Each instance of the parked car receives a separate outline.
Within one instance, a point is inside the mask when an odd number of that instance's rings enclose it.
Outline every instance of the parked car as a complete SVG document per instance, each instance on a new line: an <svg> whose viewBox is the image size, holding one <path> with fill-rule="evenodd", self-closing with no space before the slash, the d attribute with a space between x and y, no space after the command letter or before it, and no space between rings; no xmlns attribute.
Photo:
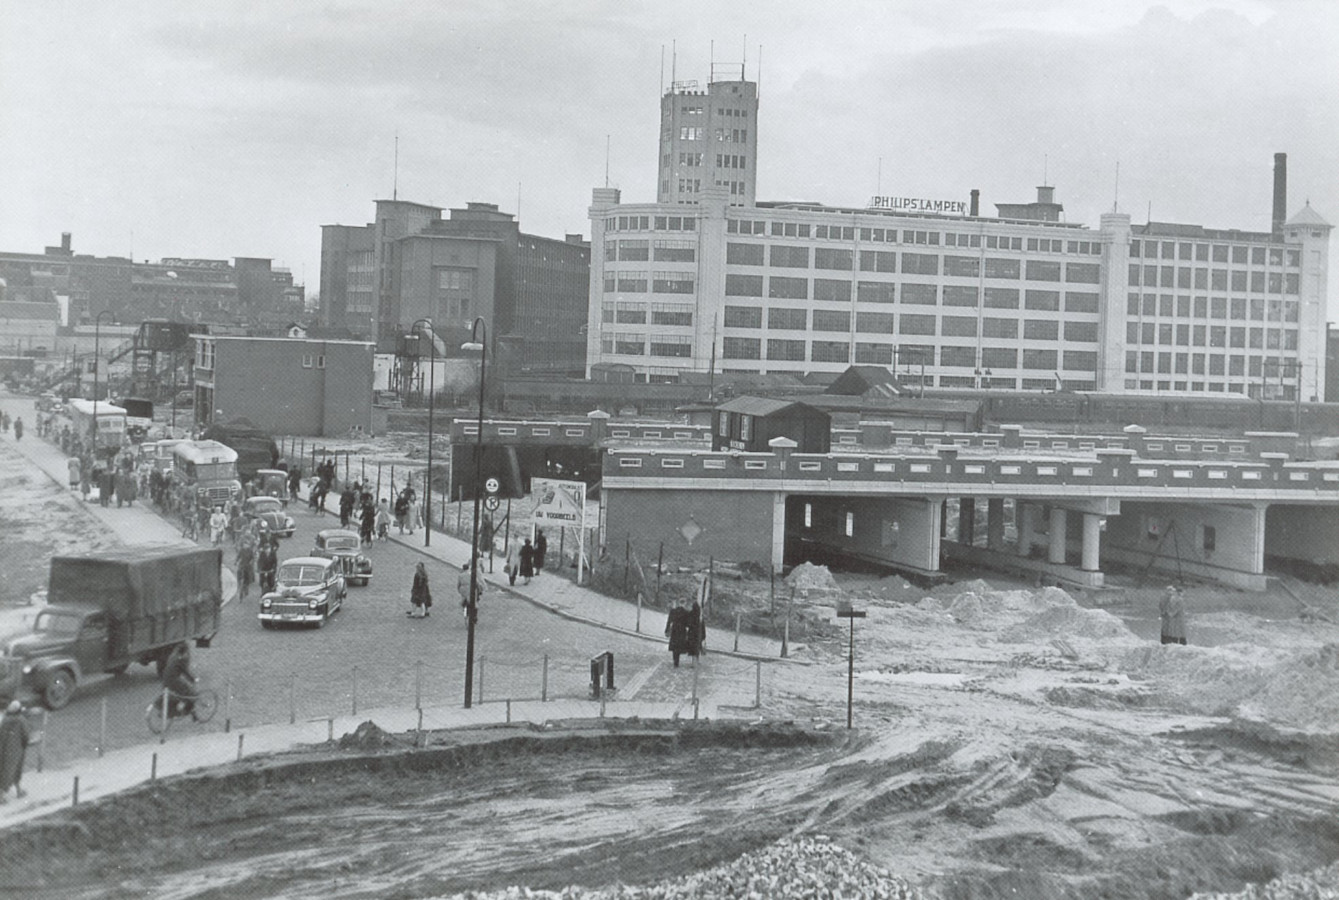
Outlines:
<svg viewBox="0 0 1339 900"><path fill-rule="evenodd" d="M325 625L330 616L341 609L347 593L346 583L340 563L334 559L317 557L297 557L283 561L277 570L275 588L261 597L258 618L264 628L272 628L281 624L313 624L319 628Z"/></svg>
<svg viewBox="0 0 1339 900"><path fill-rule="evenodd" d="M252 496L243 501L241 514L249 520L259 520L261 528L280 537L291 537L295 530L295 520L283 510L284 504L280 499L268 496Z"/></svg>
<svg viewBox="0 0 1339 900"><path fill-rule="evenodd" d="M361 553L361 540L359 535L352 531L340 529L328 529L318 532L311 555L315 557L330 558L338 561L347 581L351 584L365 586L369 584L373 573L373 565L371 560Z"/></svg>

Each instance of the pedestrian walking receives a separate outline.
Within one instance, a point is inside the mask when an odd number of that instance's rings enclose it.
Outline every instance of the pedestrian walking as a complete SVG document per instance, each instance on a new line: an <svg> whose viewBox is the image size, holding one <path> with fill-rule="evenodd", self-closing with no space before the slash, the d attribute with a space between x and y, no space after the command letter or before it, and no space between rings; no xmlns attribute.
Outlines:
<svg viewBox="0 0 1339 900"><path fill-rule="evenodd" d="M99 502L102 507L110 507L110 502L114 492L114 472L110 462L102 463L98 478L99 486Z"/></svg>
<svg viewBox="0 0 1339 900"><path fill-rule="evenodd" d="M77 457L73 456L66 460L70 487L73 490L78 490L82 479L82 461Z"/></svg>
<svg viewBox="0 0 1339 900"><path fill-rule="evenodd" d="M534 574L537 575L543 570L547 551L547 540L542 530L537 529L534 546L535 550L534 559Z"/></svg>
<svg viewBox="0 0 1339 900"><path fill-rule="evenodd" d="M467 561L462 565L461 572L457 578L457 592L460 597L463 614L468 621L470 615L471 597L471 584L473 580L475 586L474 599L476 608L483 595L484 586L482 577L477 577L472 569L471 561Z"/></svg>
<svg viewBox="0 0 1339 900"><path fill-rule="evenodd" d="M339 504L339 510L341 527L346 528L349 526L355 504L356 494L353 486L346 484L340 495Z"/></svg>
<svg viewBox="0 0 1339 900"><path fill-rule="evenodd" d="M370 500L369 494L360 511L360 535L361 543L370 546L373 542L374 531L376 518L376 509Z"/></svg>
<svg viewBox="0 0 1339 900"><path fill-rule="evenodd" d="M694 601L687 613L690 647L688 651L695 659L705 653L705 644L706 630L702 606L698 601Z"/></svg>
<svg viewBox="0 0 1339 900"><path fill-rule="evenodd" d="M375 520L376 532L377 538L384 541L388 539L389 535L389 530L392 519L391 508L387 499L383 497L378 501Z"/></svg>
<svg viewBox="0 0 1339 900"><path fill-rule="evenodd" d="M1167 585L1159 605L1161 628L1161 644L1187 644L1186 636L1184 598L1182 589L1174 585Z"/></svg>
<svg viewBox="0 0 1339 900"><path fill-rule="evenodd" d="M411 588L411 610L406 614L410 617L428 617L432 603L432 598L426 568L424 562L417 562Z"/></svg>
<svg viewBox="0 0 1339 900"><path fill-rule="evenodd" d="M255 580L255 548L251 540L245 539L240 541L237 548L235 566L238 585L238 599L243 601L247 599L251 586Z"/></svg>
<svg viewBox="0 0 1339 900"><path fill-rule="evenodd" d="M518 575L520 571L520 544L512 540L509 546L504 564L504 571L507 575L509 580L509 584L514 586Z"/></svg>
<svg viewBox="0 0 1339 900"><path fill-rule="evenodd" d="M690 653L689 626L687 610L680 603L675 603L668 612L665 630L665 634L669 640L669 650L672 655L674 667L679 667L681 656L686 653Z"/></svg>
<svg viewBox="0 0 1339 900"><path fill-rule="evenodd" d="M0 803L7 802L9 787L15 787L17 797L22 798L26 793L21 786L21 781L27 748L31 741L31 732L21 704L17 699L9 703L6 711L0 719Z"/></svg>
<svg viewBox="0 0 1339 900"><path fill-rule="evenodd" d="M519 574L525 579L524 584L529 584L534 573L534 549L528 537L519 551Z"/></svg>
<svg viewBox="0 0 1339 900"><path fill-rule="evenodd" d="M92 487L91 474L91 460L82 460L80 468L80 474L79 489L84 503L88 502Z"/></svg>
<svg viewBox="0 0 1339 900"><path fill-rule="evenodd" d="M13 422L13 426L14 436L16 441L21 440L24 428L22 419L16 417Z"/></svg>
<svg viewBox="0 0 1339 900"><path fill-rule="evenodd" d="M411 492L410 507L408 518L409 535L414 535L416 524L419 523L422 517L422 508L418 500Z"/></svg>
<svg viewBox="0 0 1339 900"><path fill-rule="evenodd" d="M10 419L7 412L0 412L0 428L3 432L8 433L10 426Z"/></svg>
<svg viewBox="0 0 1339 900"><path fill-rule="evenodd" d="M409 496L409 490L406 486L397 496L394 508L395 521L400 535L405 534L407 525L412 528L409 524L410 505Z"/></svg>
<svg viewBox="0 0 1339 900"><path fill-rule="evenodd" d="M290 501L297 501L299 498L299 491L302 475L301 467L295 466L288 474L288 486Z"/></svg>
<svg viewBox="0 0 1339 900"><path fill-rule="evenodd" d="M228 526L229 520L222 506L216 506L209 517L208 522L211 543L216 546L221 545Z"/></svg>
<svg viewBox="0 0 1339 900"><path fill-rule="evenodd" d="M259 580L259 589L262 595L274 591L275 587L278 562L277 547L277 539L271 535L261 541L257 557L257 564Z"/></svg>

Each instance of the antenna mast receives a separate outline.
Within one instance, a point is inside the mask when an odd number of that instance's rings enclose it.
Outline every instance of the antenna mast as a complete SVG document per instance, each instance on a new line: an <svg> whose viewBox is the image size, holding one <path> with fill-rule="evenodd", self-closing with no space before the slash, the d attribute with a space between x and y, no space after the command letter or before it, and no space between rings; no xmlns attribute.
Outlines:
<svg viewBox="0 0 1339 900"><path fill-rule="evenodd" d="M605 188L609 187L610 150L611 135L606 135L606 155L605 178Z"/></svg>
<svg viewBox="0 0 1339 900"><path fill-rule="evenodd" d="M1117 158L1115 166L1115 182L1113 196L1113 212L1118 212L1119 180L1119 161Z"/></svg>
<svg viewBox="0 0 1339 900"><path fill-rule="evenodd" d="M398 200L398 130L395 135L394 144L393 193L393 201Z"/></svg>

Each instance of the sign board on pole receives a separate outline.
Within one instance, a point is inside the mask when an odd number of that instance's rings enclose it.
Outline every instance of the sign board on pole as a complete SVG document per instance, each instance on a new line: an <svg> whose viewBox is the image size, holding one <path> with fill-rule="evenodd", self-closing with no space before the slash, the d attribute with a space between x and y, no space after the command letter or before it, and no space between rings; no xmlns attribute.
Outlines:
<svg viewBox="0 0 1339 900"><path fill-rule="evenodd" d="M585 524L586 486L585 482L534 478L531 481L531 494L536 503L532 518L536 526L545 524L577 528L578 542L577 558L578 562L577 584L581 584L583 567Z"/></svg>

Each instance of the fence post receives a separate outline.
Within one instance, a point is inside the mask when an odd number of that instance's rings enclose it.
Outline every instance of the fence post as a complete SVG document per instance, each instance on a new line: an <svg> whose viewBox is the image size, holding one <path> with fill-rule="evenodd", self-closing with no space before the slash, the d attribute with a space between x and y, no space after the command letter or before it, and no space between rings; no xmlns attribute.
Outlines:
<svg viewBox="0 0 1339 900"><path fill-rule="evenodd" d="M739 643L742 613L740 611L736 611L735 620L735 628L733 648L734 652L739 650Z"/></svg>
<svg viewBox="0 0 1339 900"><path fill-rule="evenodd" d="M422 660L417 660L415 666L415 708L419 710L421 715L422 705L421 701L422 683Z"/></svg>
<svg viewBox="0 0 1339 900"><path fill-rule="evenodd" d="M543 658L541 693L541 702L547 702L548 684L548 678L549 658L546 653Z"/></svg>
<svg viewBox="0 0 1339 900"><path fill-rule="evenodd" d="M106 696L101 699L100 718L100 731L98 747L98 756L103 757L104 755L107 737L107 718L108 708Z"/></svg>
<svg viewBox="0 0 1339 900"><path fill-rule="evenodd" d="M350 459L351 451L347 450L345 452L345 476L344 480L346 484L349 480L350 472Z"/></svg>
<svg viewBox="0 0 1339 900"><path fill-rule="evenodd" d="M245 732L238 733L237 756L237 760L240 761L243 757Z"/></svg>
<svg viewBox="0 0 1339 900"><path fill-rule="evenodd" d="M761 661L755 661L755 699L754 708L757 709L761 707Z"/></svg>
<svg viewBox="0 0 1339 900"><path fill-rule="evenodd" d="M635 626L635 632L640 634L640 624L643 600L643 595L642 591L637 591L637 604Z"/></svg>
<svg viewBox="0 0 1339 900"><path fill-rule="evenodd" d="M512 719L511 714L511 700L509 697L506 701L506 723L511 723Z"/></svg>
<svg viewBox="0 0 1339 900"><path fill-rule="evenodd" d="M769 614L774 616L775 612L775 566L769 566L769 593L770 597Z"/></svg>
<svg viewBox="0 0 1339 900"><path fill-rule="evenodd" d="M358 713L358 674L359 670L357 666L354 666L352 672L352 715L356 717Z"/></svg>
<svg viewBox="0 0 1339 900"><path fill-rule="evenodd" d="M151 782L156 781L156 773L158 760L158 756L157 752L153 752L151 760L151 767L150 780Z"/></svg>
<svg viewBox="0 0 1339 900"><path fill-rule="evenodd" d="M162 715L162 730L160 734L160 744L165 743L169 717L170 691L166 686L163 690Z"/></svg>
<svg viewBox="0 0 1339 900"><path fill-rule="evenodd" d="M655 605L659 609L660 603L661 574L663 567L663 541L661 541L659 547L656 574Z"/></svg>
<svg viewBox="0 0 1339 900"><path fill-rule="evenodd" d="M79 776L73 776L72 801L71 806L77 806L79 801Z"/></svg>
<svg viewBox="0 0 1339 900"><path fill-rule="evenodd" d="M698 698L699 666L700 658L694 659L692 683L692 700L696 706Z"/></svg>
<svg viewBox="0 0 1339 900"><path fill-rule="evenodd" d="M630 534L625 539L625 564L623 588L623 593L626 594L628 587L630 564Z"/></svg>
<svg viewBox="0 0 1339 900"><path fill-rule="evenodd" d="M376 465L377 469L376 476L375 497L379 501L381 498L380 490L381 486L381 478L382 466L379 461Z"/></svg>
<svg viewBox="0 0 1339 900"><path fill-rule="evenodd" d="M360 482L365 486L367 481L366 470L366 457L360 457Z"/></svg>
<svg viewBox="0 0 1339 900"><path fill-rule="evenodd" d="M224 732L227 733L230 731L231 721L231 711L232 689L231 679L225 681L225 713Z"/></svg>
<svg viewBox="0 0 1339 900"><path fill-rule="evenodd" d="M481 654L478 661L478 683L477 702L482 705L484 696L484 666L485 658Z"/></svg>

